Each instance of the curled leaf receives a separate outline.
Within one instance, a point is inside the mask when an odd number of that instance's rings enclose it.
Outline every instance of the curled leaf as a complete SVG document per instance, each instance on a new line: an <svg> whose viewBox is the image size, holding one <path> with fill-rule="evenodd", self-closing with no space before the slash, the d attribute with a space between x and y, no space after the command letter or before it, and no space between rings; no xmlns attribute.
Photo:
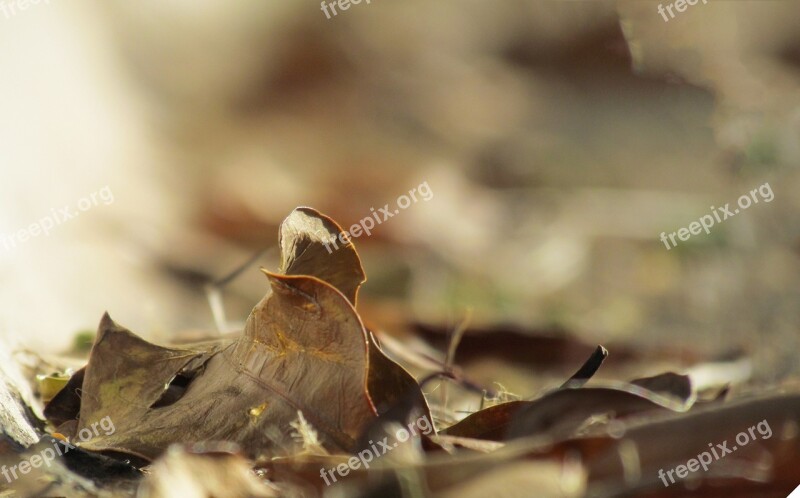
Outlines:
<svg viewBox="0 0 800 498"><path fill-rule="evenodd" d="M358 255L353 244L348 240L344 245L339 238L344 231L335 221L311 208L299 206L281 223L280 232L281 263L279 272L288 275L305 275L317 277L333 286L343 293L355 307L359 287L367 280Z"/></svg>

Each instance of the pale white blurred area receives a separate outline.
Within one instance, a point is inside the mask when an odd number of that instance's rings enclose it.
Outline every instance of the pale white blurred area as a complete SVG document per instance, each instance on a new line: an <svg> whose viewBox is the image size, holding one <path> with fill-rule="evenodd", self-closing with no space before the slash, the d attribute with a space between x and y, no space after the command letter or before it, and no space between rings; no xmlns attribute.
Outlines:
<svg viewBox="0 0 800 498"><path fill-rule="evenodd" d="M173 227L183 225L185 200L179 195L171 195L162 178L165 161L146 119L147 108L139 90L127 79L102 14L92 2L54 2L32 6L9 19L0 19L0 93L4 95L0 109L0 149L2 153L0 192L0 234L12 235L69 204L75 212L78 200L107 186L113 194L113 203L102 203L53 228L49 235L32 237L9 250L0 247L0 279L5 283L0 290L2 332L32 347L53 351L68 346L75 331L95 327L105 309L128 326L145 330L176 326L176 310L191 303L171 286L175 285L156 271L135 242L145 239L157 247Z"/></svg>

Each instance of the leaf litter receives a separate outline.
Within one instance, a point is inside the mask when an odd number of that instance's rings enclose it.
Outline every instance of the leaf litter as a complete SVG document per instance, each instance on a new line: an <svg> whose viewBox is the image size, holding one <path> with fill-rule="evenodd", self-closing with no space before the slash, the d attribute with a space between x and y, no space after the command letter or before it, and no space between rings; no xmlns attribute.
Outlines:
<svg viewBox="0 0 800 498"><path fill-rule="evenodd" d="M693 367L724 364L732 375L716 375L713 382L669 371L627 381L594 378L615 352L615 347L590 346L559 332L545 333L504 326L470 327L467 320L453 334L436 324L408 323L415 339L408 342L366 325L356 309L358 293L367 276L351 241L331 252L325 244L343 231L333 220L309 207L296 208L279 227L280 264L277 271L261 270L267 282L267 295L253 308L242 331L196 343L160 346L146 341L103 314L86 365L67 376L38 368L45 421L39 418L10 362L3 368L1 464L14 466L64 439L73 448L46 466L0 485L2 496L212 496L216 497L275 496L464 496L557 497L580 496L786 496L800 481L800 395L796 385L766 392L747 387L739 364L692 356ZM567 370L574 371L542 391L514 398L494 392L472 368L487 358L504 359L551 380ZM768 421L772 433L717 461L705 472L693 472L687 480L665 486L658 471L671 470L720 442L732 441L761 421ZM669 350L649 355L620 344L617 365L671 358ZM91 432L104 417L113 421L114 431ZM469 414L455 408L465 398L478 404ZM406 430L424 419L428 430Z"/></svg>

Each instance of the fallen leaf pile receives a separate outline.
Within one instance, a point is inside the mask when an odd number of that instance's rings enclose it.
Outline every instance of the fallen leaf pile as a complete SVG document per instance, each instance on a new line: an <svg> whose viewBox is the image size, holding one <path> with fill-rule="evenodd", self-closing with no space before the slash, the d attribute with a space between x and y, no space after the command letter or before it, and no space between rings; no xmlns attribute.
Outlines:
<svg viewBox="0 0 800 498"><path fill-rule="evenodd" d="M449 341L460 362L437 348L437 327L419 324L415 340L428 344L418 348L366 327L356 308L359 289L367 278L352 242L330 252L325 244L343 231L335 222L311 208L296 208L280 227L281 264L277 272L263 270L270 290L252 311L241 334L173 348L151 344L103 315L86 367L75 372L44 409L48 427L27 410L22 396L10 390L3 408L16 407L15 417L4 417L3 464L10 466L59 442L45 435L34 445L19 434L43 434L46 429L74 446L52 464L4 485L15 496L66 494L70 496L287 496L510 497L627 496L784 497L800 483L800 393L796 386L770 392L741 389L734 395L724 374L712 379L669 372L626 380L593 378L615 349L586 345L565 337L539 337L519 331L466 330L458 342ZM539 393L516 397L476 380L473 365L492 357L508 358L522 367L556 365L577 370ZM715 459L709 467L668 484L662 476L722 443L739 448ZM456 409L466 398L480 403L468 415ZM114 430L97 431L103 419L113 421ZM637 355L620 347L620 359ZM732 361L712 363L734 368Z"/></svg>

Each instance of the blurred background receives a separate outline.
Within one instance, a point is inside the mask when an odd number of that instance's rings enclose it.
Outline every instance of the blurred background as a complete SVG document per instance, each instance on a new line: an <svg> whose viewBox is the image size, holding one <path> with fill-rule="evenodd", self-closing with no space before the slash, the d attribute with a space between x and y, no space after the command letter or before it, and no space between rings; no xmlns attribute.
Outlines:
<svg viewBox="0 0 800 498"><path fill-rule="evenodd" d="M433 194L355 240L369 278L358 306L365 319L393 333L417 321L455 327L471 311L472 325L515 324L531 330L558 327L593 343L617 342L722 355L743 349L754 357L756 378L769 383L797 372L800 283L800 173L800 36L796 27L800 6L796 1L702 1L665 23L655 2L447 1L361 2L328 18L316 1L263 0L219 2L4 0L0 18L0 238L0 329L10 342L49 353L70 348L77 332L95 328L103 312L149 340L164 341L189 332L216 329L204 288L265 248L255 265L223 290L229 330L239 327L268 287L256 266L277 267L277 226L295 206L313 206L348 227L426 181ZM660 238L769 181L775 196L667 251ZM75 211L104 187L114 195L44 233L4 245L2 241L68 205Z"/></svg>

